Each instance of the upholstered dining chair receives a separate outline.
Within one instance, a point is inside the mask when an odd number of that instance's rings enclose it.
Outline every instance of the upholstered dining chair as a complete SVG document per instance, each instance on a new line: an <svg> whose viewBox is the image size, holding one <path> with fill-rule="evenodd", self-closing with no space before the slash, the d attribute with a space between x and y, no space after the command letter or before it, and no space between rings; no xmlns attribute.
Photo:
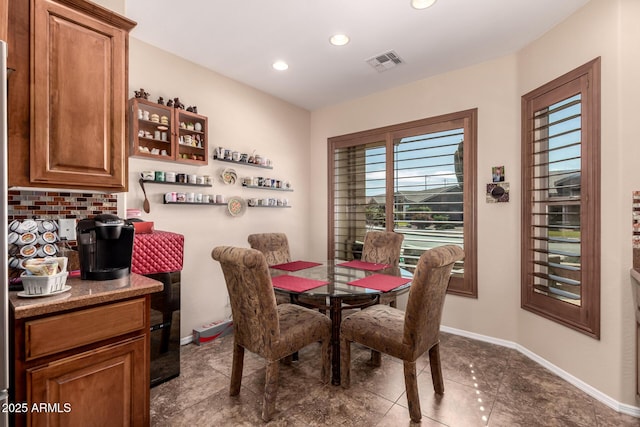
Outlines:
<svg viewBox="0 0 640 427"><path fill-rule="evenodd" d="M251 248L258 250L264 254L268 265L270 266L291 262L291 256L287 237L285 233L257 233L248 235L248 242ZM276 300L277 304L288 303L290 302L289 297L282 295L276 293Z"/></svg>
<svg viewBox="0 0 640 427"><path fill-rule="evenodd" d="M220 262L228 291L231 305L234 327L234 344L230 390L230 396L239 395L241 384L245 349L257 354L266 359L266 374L263 400L262 417L263 421L269 421L274 414L278 384L280 360L310 344L321 341L321 381L328 384L330 372L330 356L331 322L329 318L316 311L292 304L276 304L268 266L264 255L259 251L253 249L222 246L213 249L212 258Z"/></svg>
<svg viewBox="0 0 640 427"><path fill-rule="evenodd" d="M269 266L291 262L291 258L288 240L285 233L258 233L248 235L248 242L251 248L258 250L265 255L266 261Z"/></svg>
<svg viewBox="0 0 640 427"><path fill-rule="evenodd" d="M287 236L283 233L257 233L248 236L248 242L252 248L258 250L264 254L269 266L287 263L292 261ZM309 296L300 296L297 302L308 307L319 307L321 312L326 314L326 310L322 308L326 303L324 298ZM290 297L276 293L276 300L277 304L290 303Z"/></svg>
<svg viewBox="0 0 640 427"><path fill-rule="evenodd" d="M446 291L454 262L464 259L464 252L460 247L453 245L445 245L424 252L418 262L409 293L406 311L385 305L375 305L350 315L343 319L340 330L341 342L341 385L347 389L350 385L350 348L352 342L357 342L372 349L403 360L406 393L411 421L420 422L421 413L416 374L416 359L428 351L434 389L437 394L444 394L444 387L439 350L439 330Z"/></svg>
<svg viewBox="0 0 640 427"><path fill-rule="evenodd" d="M400 258L402 244L404 239L404 234L387 231L369 231L365 234L361 260L367 262L382 264L388 264L394 267L398 267ZM395 293L381 294L379 304L387 304L396 307L397 299Z"/></svg>

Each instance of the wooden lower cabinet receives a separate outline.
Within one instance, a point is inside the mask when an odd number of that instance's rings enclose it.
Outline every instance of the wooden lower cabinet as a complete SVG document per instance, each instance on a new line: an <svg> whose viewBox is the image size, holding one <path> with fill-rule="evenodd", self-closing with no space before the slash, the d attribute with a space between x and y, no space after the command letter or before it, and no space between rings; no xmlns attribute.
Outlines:
<svg viewBox="0 0 640 427"><path fill-rule="evenodd" d="M12 349L12 384L14 385L11 402L22 405L25 410L15 414L12 423L18 426L149 426L150 339L149 324L150 297L147 295L130 299L43 316L13 320Z"/></svg>
<svg viewBox="0 0 640 427"><path fill-rule="evenodd" d="M53 407L48 407L42 412L30 411L27 421L30 426L54 426L58 425L81 426L132 426L145 425L146 404L144 399L145 391L149 386L143 373L148 369L145 357L145 337L139 337L103 348L60 360L47 365L27 370L27 388L30 392L26 401L38 404L42 402L53 403Z"/></svg>

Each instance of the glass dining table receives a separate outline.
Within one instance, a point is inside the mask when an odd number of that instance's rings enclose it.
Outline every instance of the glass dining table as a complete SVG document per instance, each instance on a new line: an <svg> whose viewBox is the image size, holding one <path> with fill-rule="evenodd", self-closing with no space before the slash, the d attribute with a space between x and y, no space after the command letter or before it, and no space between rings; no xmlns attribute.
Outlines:
<svg viewBox="0 0 640 427"><path fill-rule="evenodd" d="M332 323L332 337L331 341L332 355L332 384L340 385L340 328L343 310L360 309L379 303L381 295L400 294L409 291L413 274L409 271L398 267L357 261L329 260L322 263L315 263L303 261L296 261L271 267L270 271L275 293L288 296L291 303L319 310L325 313L328 312Z"/></svg>

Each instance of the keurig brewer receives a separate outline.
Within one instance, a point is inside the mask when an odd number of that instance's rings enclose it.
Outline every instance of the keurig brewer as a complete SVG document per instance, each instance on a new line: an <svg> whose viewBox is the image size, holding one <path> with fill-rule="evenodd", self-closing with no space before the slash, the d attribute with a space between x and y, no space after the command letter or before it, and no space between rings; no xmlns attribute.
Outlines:
<svg viewBox="0 0 640 427"><path fill-rule="evenodd" d="M131 269L134 235L134 226L112 214L101 214L92 219L80 220L77 225L77 233L80 264L81 279L96 280L108 280L120 278L130 274Z"/></svg>

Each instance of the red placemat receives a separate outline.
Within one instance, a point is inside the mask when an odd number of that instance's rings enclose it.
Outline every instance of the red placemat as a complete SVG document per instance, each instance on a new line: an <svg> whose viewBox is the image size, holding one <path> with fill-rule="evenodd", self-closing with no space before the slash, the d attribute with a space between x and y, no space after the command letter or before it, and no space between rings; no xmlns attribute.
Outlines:
<svg viewBox="0 0 640 427"><path fill-rule="evenodd" d="M374 274L364 278L348 282L349 285L352 285L386 292L396 288L411 281L411 278L392 276L381 274Z"/></svg>
<svg viewBox="0 0 640 427"><path fill-rule="evenodd" d="M303 292L307 290L315 288L330 283L325 281L316 280L287 275L280 275L272 278L272 283L274 287L281 289L288 290L296 292Z"/></svg>
<svg viewBox="0 0 640 427"><path fill-rule="evenodd" d="M271 267L277 269L287 271L296 271L313 267L320 265L322 264L320 263L304 261L294 261L292 262L275 265Z"/></svg>
<svg viewBox="0 0 640 427"><path fill-rule="evenodd" d="M361 261L359 260L354 260L338 264L340 266L349 267L363 270L374 271L381 270L389 267L389 264L381 264Z"/></svg>

